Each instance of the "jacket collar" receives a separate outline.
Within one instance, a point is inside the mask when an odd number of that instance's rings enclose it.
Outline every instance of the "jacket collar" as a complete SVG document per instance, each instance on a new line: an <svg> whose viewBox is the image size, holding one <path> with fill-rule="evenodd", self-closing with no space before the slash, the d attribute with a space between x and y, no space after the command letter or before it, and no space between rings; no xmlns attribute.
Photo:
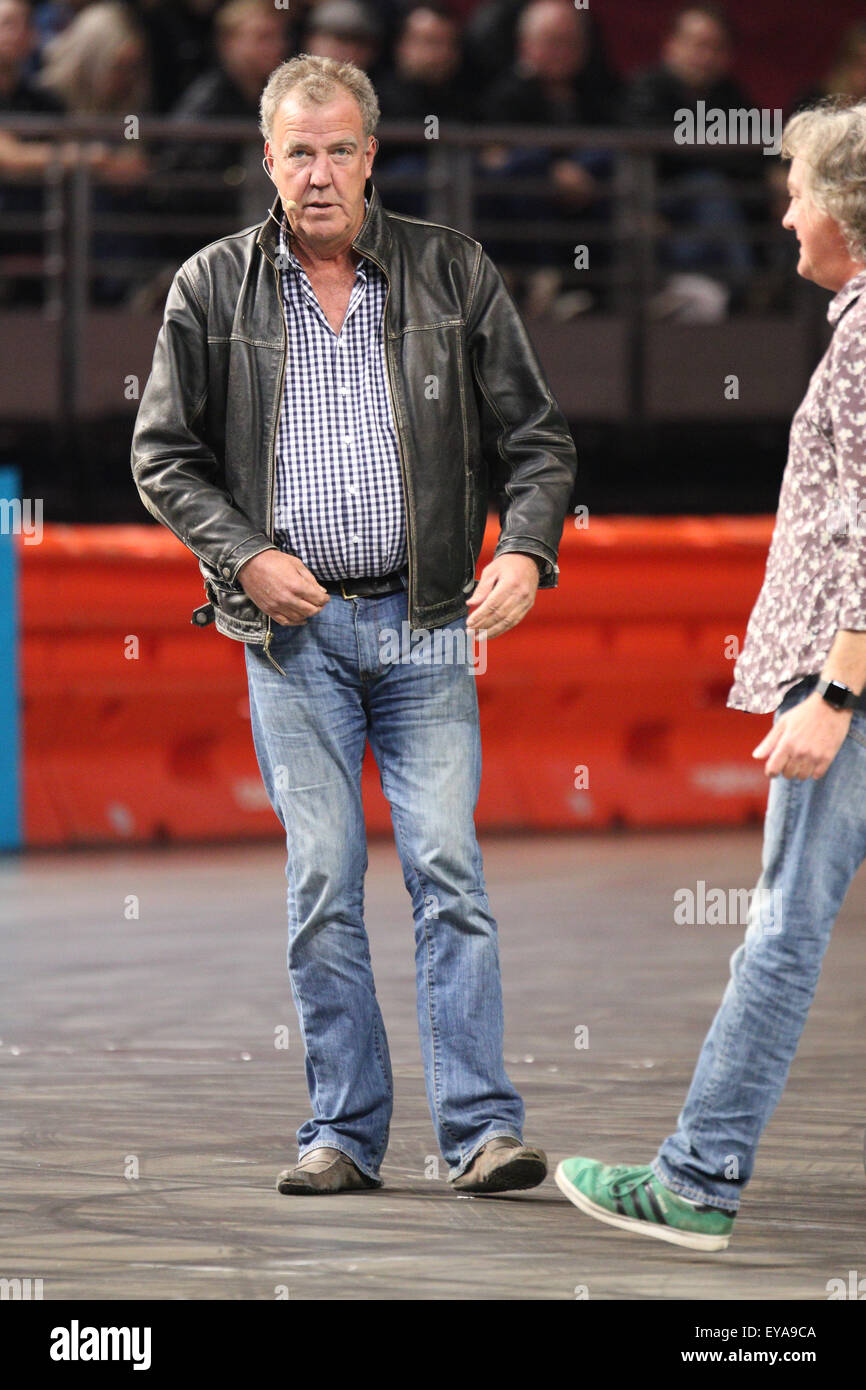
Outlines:
<svg viewBox="0 0 866 1390"><path fill-rule="evenodd" d="M389 264L391 251L391 231L377 189L369 178L365 182L364 194L368 201L365 218L359 231L351 244L357 250L386 268ZM265 220L262 224L255 242L273 264L278 252L279 229L283 213L279 195L277 195Z"/></svg>

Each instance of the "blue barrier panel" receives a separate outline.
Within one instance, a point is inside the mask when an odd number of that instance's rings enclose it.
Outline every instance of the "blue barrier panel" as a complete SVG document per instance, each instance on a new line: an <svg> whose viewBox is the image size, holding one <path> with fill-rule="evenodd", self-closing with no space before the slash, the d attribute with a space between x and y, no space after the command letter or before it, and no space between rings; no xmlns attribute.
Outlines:
<svg viewBox="0 0 866 1390"><path fill-rule="evenodd" d="M20 742L18 670L17 554L21 512L18 475L15 469L0 467L0 849L16 848L20 845L21 827L20 796Z"/></svg>

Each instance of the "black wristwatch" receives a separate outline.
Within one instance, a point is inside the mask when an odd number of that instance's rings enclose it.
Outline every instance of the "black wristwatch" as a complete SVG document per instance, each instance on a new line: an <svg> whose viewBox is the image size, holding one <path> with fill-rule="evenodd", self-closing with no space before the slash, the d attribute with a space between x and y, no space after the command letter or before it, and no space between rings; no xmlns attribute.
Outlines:
<svg viewBox="0 0 866 1390"><path fill-rule="evenodd" d="M855 709L861 697L843 683L835 680L818 679L816 690L829 705L838 710Z"/></svg>

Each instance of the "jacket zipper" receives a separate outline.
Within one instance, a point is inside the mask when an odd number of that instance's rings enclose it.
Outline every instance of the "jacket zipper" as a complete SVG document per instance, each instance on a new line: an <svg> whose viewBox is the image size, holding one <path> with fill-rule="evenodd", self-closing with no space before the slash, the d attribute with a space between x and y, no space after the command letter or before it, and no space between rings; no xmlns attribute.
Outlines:
<svg viewBox="0 0 866 1390"><path fill-rule="evenodd" d="M274 541L274 504L276 461L276 444L280 415L283 405L285 378L287 367L288 345L286 324L280 284L280 271L274 264L274 270L279 310L283 333L284 350L281 377L275 412L270 455L269 491L268 510L269 540ZM273 636L272 619L268 614L263 653L270 663L281 675L285 676L286 672L272 656L270 650Z"/></svg>
<svg viewBox="0 0 866 1390"><path fill-rule="evenodd" d="M384 266L368 252L362 252L380 268L385 277L387 286L385 303L383 310L383 345L386 367L386 380L397 439L407 532L408 588L408 606L410 626L413 609L413 595L414 591L413 576L413 563L415 550L413 529L408 499L408 486L399 417L396 406L392 380L391 365L387 335L387 313L391 290L390 276Z"/></svg>

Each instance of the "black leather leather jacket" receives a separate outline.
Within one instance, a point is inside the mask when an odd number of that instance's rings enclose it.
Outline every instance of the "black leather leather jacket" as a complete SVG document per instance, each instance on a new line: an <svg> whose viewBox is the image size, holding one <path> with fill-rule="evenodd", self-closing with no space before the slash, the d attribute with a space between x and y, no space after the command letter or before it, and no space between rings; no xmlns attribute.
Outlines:
<svg viewBox="0 0 866 1390"><path fill-rule="evenodd" d="M366 217L352 245L382 268L388 283L384 322L387 374L400 456L407 530L409 623L412 628L435 628L466 615L491 492L501 494L501 532L495 554L518 550L545 560L539 587L557 586L557 551L576 473L575 449L569 429L551 393L517 309L496 267L478 242L458 231L385 210L370 179ZM198 556L210 603L195 611L193 622L215 622L227 636L271 648L271 620L245 594L237 578L243 563L274 544L275 445L283 392L287 339L276 261L281 207L278 198L265 222L219 240L197 252L180 267L170 288L151 373L141 398L132 444L132 473L146 508Z"/></svg>

